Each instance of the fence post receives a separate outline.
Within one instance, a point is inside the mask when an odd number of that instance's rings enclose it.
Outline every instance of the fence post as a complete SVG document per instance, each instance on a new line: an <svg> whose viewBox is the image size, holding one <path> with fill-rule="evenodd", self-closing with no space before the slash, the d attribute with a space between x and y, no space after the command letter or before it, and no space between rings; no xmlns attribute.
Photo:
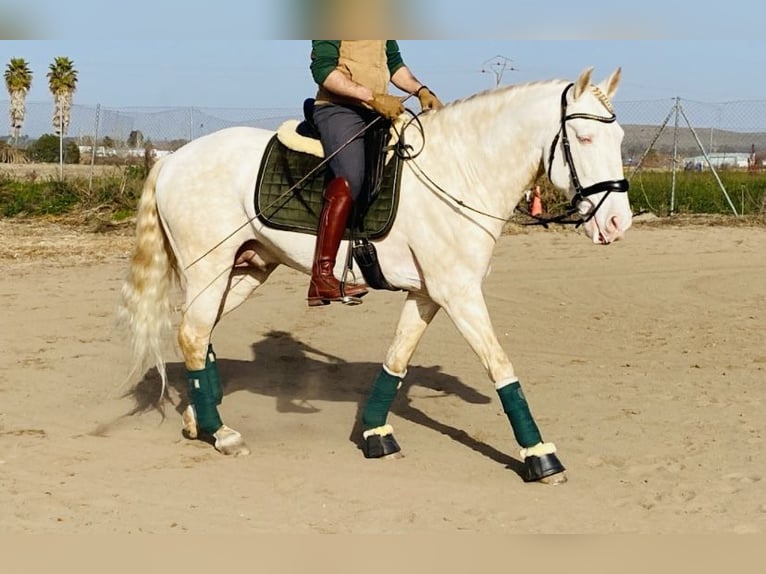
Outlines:
<svg viewBox="0 0 766 574"><path fill-rule="evenodd" d="M63 106L59 104L58 108L59 124L59 180L63 182L63 140L64 136L63 127Z"/></svg>
<svg viewBox="0 0 766 574"><path fill-rule="evenodd" d="M682 108L681 108L680 111L684 118L695 140L707 163L726 199L734 215L739 216L735 206L730 197L713 164L703 146L696 132Z"/></svg>
<svg viewBox="0 0 766 574"><path fill-rule="evenodd" d="M99 130L100 114L100 104L97 104L96 109L95 121L94 130L94 134L93 139L91 143L91 161L89 179L89 186L88 188L89 196L92 192L92 184L94 172L94 166L95 162L96 150L98 139Z"/></svg>
<svg viewBox="0 0 766 574"><path fill-rule="evenodd" d="M672 163L672 174L671 195L669 209L669 215L673 215L675 203L676 175L678 156L678 137L679 117L680 97L676 96L675 100L674 115L674 143Z"/></svg>

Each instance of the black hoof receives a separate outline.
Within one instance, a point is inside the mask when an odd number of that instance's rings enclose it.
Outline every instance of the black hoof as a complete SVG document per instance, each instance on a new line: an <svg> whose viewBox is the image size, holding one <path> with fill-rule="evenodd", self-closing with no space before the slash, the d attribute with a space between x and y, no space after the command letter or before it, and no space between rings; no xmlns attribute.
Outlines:
<svg viewBox="0 0 766 574"><path fill-rule="evenodd" d="M383 435L371 434L364 439L363 450L365 458L380 458L398 453L402 451L392 433Z"/></svg>
<svg viewBox="0 0 766 574"><path fill-rule="evenodd" d="M523 478L525 482L533 482L564 471L565 468L554 453L538 456L531 455L526 457L524 461L524 471Z"/></svg>

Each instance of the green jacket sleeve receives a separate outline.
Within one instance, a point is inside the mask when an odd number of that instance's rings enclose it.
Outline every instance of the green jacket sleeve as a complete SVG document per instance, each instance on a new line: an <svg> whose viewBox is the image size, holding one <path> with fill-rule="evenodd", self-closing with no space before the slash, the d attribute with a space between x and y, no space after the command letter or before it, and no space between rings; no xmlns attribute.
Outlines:
<svg viewBox="0 0 766 574"><path fill-rule="evenodd" d="M392 75L400 68L405 65L399 49L398 42L395 40L388 40L386 43L386 47L387 63L390 75Z"/></svg>
<svg viewBox="0 0 766 574"><path fill-rule="evenodd" d="M310 68L314 81L321 86L327 77L336 67L338 63L340 51L340 40L312 40L311 62Z"/></svg>

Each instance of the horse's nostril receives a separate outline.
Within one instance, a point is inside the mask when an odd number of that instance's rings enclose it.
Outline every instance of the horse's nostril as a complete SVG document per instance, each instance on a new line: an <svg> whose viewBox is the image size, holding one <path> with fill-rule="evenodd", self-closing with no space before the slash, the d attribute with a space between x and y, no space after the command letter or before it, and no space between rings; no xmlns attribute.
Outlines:
<svg viewBox="0 0 766 574"><path fill-rule="evenodd" d="M619 234L622 230L619 216L615 215L609 218L607 228L610 233L615 233Z"/></svg>

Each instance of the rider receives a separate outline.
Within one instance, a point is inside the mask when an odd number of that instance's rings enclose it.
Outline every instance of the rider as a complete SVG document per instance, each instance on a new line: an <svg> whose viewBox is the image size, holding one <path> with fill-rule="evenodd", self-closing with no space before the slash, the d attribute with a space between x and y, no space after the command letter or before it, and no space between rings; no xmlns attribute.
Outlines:
<svg viewBox="0 0 766 574"><path fill-rule="evenodd" d="M313 120L318 130L326 158L331 156L329 166L333 176L324 190L324 204L320 215L308 297L309 306L323 305L349 297L360 297L368 293L365 285L341 285L333 273L337 254L353 205L361 194L365 173L365 147L363 134L365 127L382 115L388 121L396 118L404 111L403 100L387 93L389 81L401 90L417 96L423 110L438 109L443 105L432 91L415 78L403 60L396 40L313 40L310 69L318 88L313 113Z"/></svg>

